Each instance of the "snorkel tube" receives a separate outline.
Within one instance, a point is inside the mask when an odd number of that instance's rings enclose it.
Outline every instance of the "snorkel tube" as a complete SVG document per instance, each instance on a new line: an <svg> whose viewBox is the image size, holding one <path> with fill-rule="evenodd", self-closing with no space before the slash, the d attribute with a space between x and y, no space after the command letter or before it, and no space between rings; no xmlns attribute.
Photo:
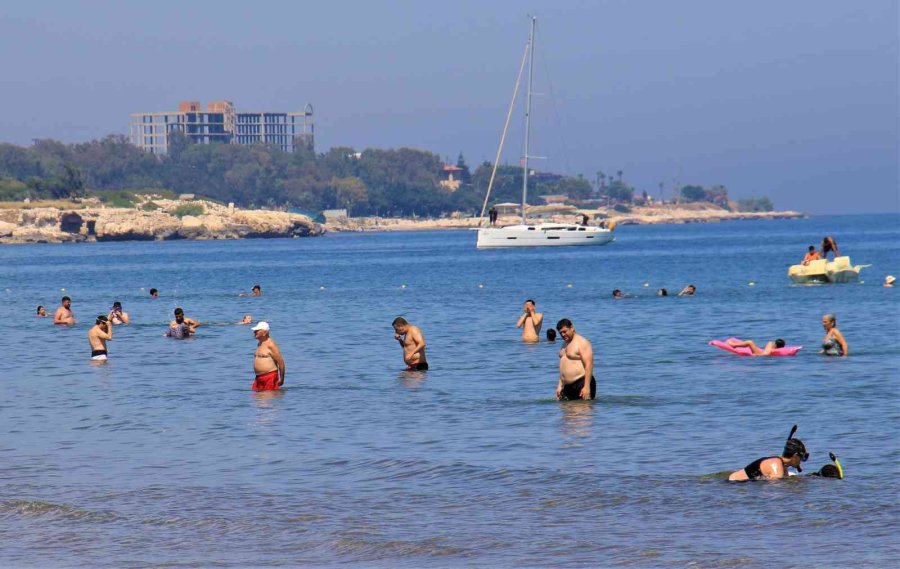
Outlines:
<svg viewBox="0 0 900 569"><path fill-rule="evenodd" d="M829 452L829 456L833 463L834 463L838 470L839 475L839 479L843 479L844 475L842 467L837 456L833 452Z"/></svg>

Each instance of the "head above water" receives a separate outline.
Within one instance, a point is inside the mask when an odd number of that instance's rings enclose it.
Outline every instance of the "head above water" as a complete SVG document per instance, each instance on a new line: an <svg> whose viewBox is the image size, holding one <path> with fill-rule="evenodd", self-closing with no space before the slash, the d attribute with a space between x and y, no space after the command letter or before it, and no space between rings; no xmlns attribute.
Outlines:
<svg viewBox="0 0 900 569"><path fill-rule="evenodd" d="M836 327L836 317L833 313L829 313L822 316L822 321L823 325L830 327Z"/></svg>
<svg viewBox="0 0 900 569"><path fill-rule="evenodd" d="M778 348L784 348L786 344L785 340L780 338L775 340L775 347Z"/></svg>
<svg viewBox="0 0 900 569"><path fill-rule="evenodd" d="M525 302L526 305L530 305L532 308L536 307L536 302L532 299L527 299Z"/></svg>
<svg viewBox="0 0 900 569"><path fill-rule="evenodd" d="M621 297L622 295L622 293L620 289L614 289L612 292L612 296L615 297Z"/></svg>
<svg viewBox="0 0 900 569"><path fill-rule="evenodd" d="M95 324L100 325L107 325L108 323L108 317L105 315L98 315L96 319Z"/></svg>
<svg viewBox="0 0 900 569"><path fill-rule="evenodd" d="M184 314L184 312L182 308L180 307L178 307L174 309L174 315L177 316L183 316Z"/></svg>
<svg viewBox="0 0 900 569"><path fill-rule="evenodd" d="M71 298L67 296L63 296L61 300L61 304L71 303Z"/></svg>
<svg viewBox="0 0 900 569"><path fill-rule="evenodd" d="M257 284L253 286L251 290L254 292L261 292L261 288L260 285Z"/></svg>
<svg viewBox="0 0 900 569"><path fill-rule="evenodd" d="M404 334L408 328L409 324L405 318L397 316L392 322L392 326L397 334Z"/></svg>
<svg viewBox="0 0 900 569"><path fill-rule="evenodd" d="M151 288L149 292L149 293L151 296L152 297L156 297L158 294L158 290L155 288Z"/></svg>
<svg viewBox="0 0 900 569"><path fill-rule="evenodd" d="M546 334L547 340L552 342L556 340L557 334L556 330L552 328L548 329L547 328Z"/></svg>
<svg viewBox="0 0 900 569"><path fill-rule="evenodd" d="M826 464L815 474L822 477L832 478L842 479L841 473L837 466L833 464Z"/></svg>
<svg viewBox="0 0 900 569"><path fill-rule="evenodd" d="M36 310L36 314L41 315L39 314L45 313L45 308L43 305L39 305Z"/></svg>
<svg viewBox="0 0 900 569"><path fill-rule="evenodd" d="M793 425L788 438L786 441L782 454L782 458L789 459L789 464L795 467L798 472L802 472L801 463L809 459L809 453L801 440L793 437L797 429L797 425Z"/></svg>
<svg viewBox="0 0 900 569"><path fill-rule="evenodd" d="M662 288L658 290L658 296L668 296L668 291L666 290L668 289Z"/></svg>

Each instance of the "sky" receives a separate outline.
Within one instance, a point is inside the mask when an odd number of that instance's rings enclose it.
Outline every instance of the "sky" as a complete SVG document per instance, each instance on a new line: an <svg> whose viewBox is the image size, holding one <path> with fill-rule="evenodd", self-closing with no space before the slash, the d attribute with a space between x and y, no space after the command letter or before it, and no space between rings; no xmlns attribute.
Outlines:
<svg viewBox="0 0 900 569"><path fill-rule="evenodd" d="M39 137L77 143L115 133L127 135L131 113L174 110L181 100L231 100L239 111L300 111L310 102L315 111L317 152L339 145L361 149L409 147L432 151L454 163L461 152L471 166L494 159L529 29L529 14L537 18L531 154L537 169L596 179L597 172L617 173L642 192L669 197L675 184L725 185L733 199L768 195L778 208L821 214L900 212L900 0L819 0L724 2L719 0L643 1L512 0L436 2L359 0L348 2L275 1L35 1L6 3L0 16L0 142L27 144ZM501 161L516 165L522 154L524 110L518 105Z"/></svg>

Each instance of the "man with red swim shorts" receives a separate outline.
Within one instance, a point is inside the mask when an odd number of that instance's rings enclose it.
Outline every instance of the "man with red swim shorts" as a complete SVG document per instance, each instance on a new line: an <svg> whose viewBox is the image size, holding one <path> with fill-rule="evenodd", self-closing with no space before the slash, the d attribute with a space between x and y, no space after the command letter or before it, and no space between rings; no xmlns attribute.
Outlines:
<svg viewBox="0 0 900 569"><path fill-rule="evenodd" d="M278 390L285 380L285 363L279 348L275 341L270 338L269 333L270 328L267 322L261 321L251 328L258 343L254 356L254 371L256 376L252 386L253 391L261 391Z"/></svg>

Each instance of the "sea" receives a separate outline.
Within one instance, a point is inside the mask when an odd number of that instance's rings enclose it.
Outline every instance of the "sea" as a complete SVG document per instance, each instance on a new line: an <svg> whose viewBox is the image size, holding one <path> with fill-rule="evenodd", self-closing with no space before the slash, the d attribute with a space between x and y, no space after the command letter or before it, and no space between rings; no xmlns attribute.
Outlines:
<svg viewBox="0 0 900 569"><path fill-rule="evenodd" d="M157 568L201 567L637 567L900 567L898 468L899 463L900 289L882 287L886 274L900 275L900 215L884 214L679 225L619 226L616 241L604 247L476 250L474 232L343 233L303 239L9 245L0 249L0 567ZM546 329L565 317L594 347L598 397L594 402L556 402L559 343L522 344L515 323L529 297L544 315ZM859 284L792 286L786 271L826 235L834 236L842 253L864 267ZM254 340L250 327L236 324L246 314L269 323L287 363L285 390L266 393L251 392ZM800 476L773 482L728 483L727 475L759 457L778 455L794 424L811 454ZM116 328L107 364L91 362L87 330L118 299L132 322ZM390 322L400 315L422 329L431 370L407 373ZM763 343L776 337L804 347L796 357L756 358L734 356L707 343L733 336ZM819 356L824 313L833 313L849 345L849 358ZM203 324L194 338L176 341L163 335L176 306ZM68 329L33 315L40 304L52 315L63 295L70 296L78 324ZM832 451L844 467L844 480L804 477L829 462ZM698 287L694 297L674 296L689 283ZM259 283L263 297L239 297ZM614 301L613 288L633 296Z"/></svg>

